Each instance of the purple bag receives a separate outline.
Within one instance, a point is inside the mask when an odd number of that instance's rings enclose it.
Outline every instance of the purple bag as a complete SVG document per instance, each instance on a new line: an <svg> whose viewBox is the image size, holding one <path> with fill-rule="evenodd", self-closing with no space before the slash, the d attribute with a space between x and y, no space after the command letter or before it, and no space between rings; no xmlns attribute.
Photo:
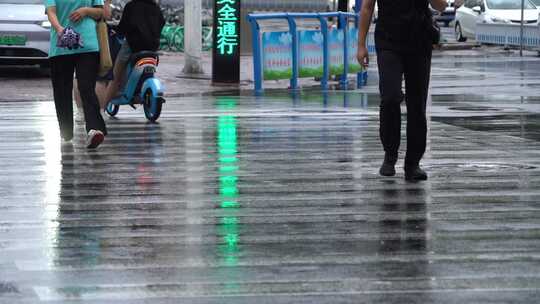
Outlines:
<svg viewBox="0 0 540 304"><path fill-rule="evenodd" d="M57 47L64 48L72 49L76 49L84 47L83 42L81 35L72 28L73 27L68 26L63 30L62 34L58 37L57 42Z"/></svg>

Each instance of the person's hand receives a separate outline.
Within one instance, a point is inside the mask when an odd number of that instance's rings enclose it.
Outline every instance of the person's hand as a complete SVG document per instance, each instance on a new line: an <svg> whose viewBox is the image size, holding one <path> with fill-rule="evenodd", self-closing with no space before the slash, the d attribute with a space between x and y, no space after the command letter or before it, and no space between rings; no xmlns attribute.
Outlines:
<svg viewBox="0 0 540 304"><path fill-rule="evenodd" d="M367 48L364 46L359 46L358 48L357 57L359 64L363 66L365 69L368 68L369 64L369 54Z"/></svg>
<svg viewBox="0 0 540 304"><path fill-rule="evenodd" d="M70 14L70 17L69 17L71 21L76 23L80 21L85 17L87 16L87 12L86 8L79 8Z"/></svg>
<svg viewBox="0 0 540 304"><path fill-rule="evenodd" d="M61 37L64 31L64 27L60 26L57 28L55 28L57 36L60 37Z"/></svg>

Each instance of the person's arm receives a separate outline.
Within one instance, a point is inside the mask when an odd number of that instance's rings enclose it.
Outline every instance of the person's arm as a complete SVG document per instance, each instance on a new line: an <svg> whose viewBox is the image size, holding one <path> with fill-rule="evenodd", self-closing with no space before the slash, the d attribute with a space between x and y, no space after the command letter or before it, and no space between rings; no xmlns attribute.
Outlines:
<svg viewBox="0 0 540 304"><path fill-rule="evenodd" d="M367 37L372 19L373 14L376 0L363 0L362 4L360 16L360 23L358 43L358 50L357 57L360 64L366 68L369 64L369 56L366 44Z"/></svg>
<svg viewBox="0 0 540 304"><path fill-rule="evenodd" d="M112 12L111 8L112 0L105 0L103 8L103 18L106 20L111 20L112 18Z"/></svg>
<svg viewBox="0 0 540 304"><path fill-rule="evenodd" d="M429 0L430 3L432 7L436 10L440 12L443 12L448 5L447 1L445 0Z"/></svg>
<svg viewBox="0 0 540 304"><path fill-rule="evenodd" d="M64 28L60 23L58 19L56 10L56 6L51 6L46 9L46 11L49 22L50 22L52 27L56 30L57 35L61 35L64 29Z"/></svg>
<svg viewBox="0 0 540 304"><path fill-rule="evenodd" d="M70 20L74 22L78 22L82 20L83 18L88 17L89 17L95 20L100 20L103 16L103 6L98 6L94 7L83 7L78 9L74 11L70 14Z"/></svg>

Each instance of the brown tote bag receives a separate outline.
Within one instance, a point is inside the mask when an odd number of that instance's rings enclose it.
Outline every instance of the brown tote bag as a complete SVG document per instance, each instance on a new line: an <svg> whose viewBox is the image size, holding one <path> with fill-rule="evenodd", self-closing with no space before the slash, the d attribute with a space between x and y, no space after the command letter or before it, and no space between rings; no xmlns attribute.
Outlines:
<svg viewBox="0 0 540 304"><path fill-rule="evenodd" d="M98 74L99 76L103 76L107 74L113 66L113 64L110 52L108 34L108 30L106 22L102 19L102 20L98 21L96 27L99 45L100 63Z"/></svg>

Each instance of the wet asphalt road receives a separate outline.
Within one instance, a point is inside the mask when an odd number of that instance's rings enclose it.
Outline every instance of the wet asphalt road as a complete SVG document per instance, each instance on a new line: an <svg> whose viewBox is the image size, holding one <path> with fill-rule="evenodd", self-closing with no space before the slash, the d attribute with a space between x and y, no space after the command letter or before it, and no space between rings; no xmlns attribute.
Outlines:
<svg viewBox="0 0 540 304"><path fill-rule="evenodd" d="M424 166L430 174L430 180L422 183L404 183L400 162L397 178L379 178L376 173L382 157L378 136L377 96L358 93L322 95L318 92L306 92L302 95L272 94L259 98L231 93L220 96L170 98L159 124L147 124L141 111L122 108L117 119L107 119L111 135L97 152L87 152L82 143L83 127L79 123L74 146L60 145L53 106L46 102L0 103L0 128L6 135L0 148L0 209L0 303L453 303L493 302L532 303L539 297L540 170L538 116L533 113L540 103L538 98L517 99L469 95L436 95L430 108L430 137Z"/></svg>
<svg viewBox="0 0 540 304"><path fill-rule="evenodd" d="M495 49L438 53L434 58L430 105L428 150L423 163L431 178L425 183L405 183L402 172L403 144L396 178L380 178L376 172L383 156L378 137L378 105L376 69L372 67L369 86L358 92L324 94L312 88L295 95L270 90L262 97L236 92L207 95L169 96L158 124L147 124L141 109L121 108L117 118L107 118L110 135L97 152L88 152L83 146L83 125L77 124L76 139L72 147L60 144L53 104L47 99L49 80L28 70L0 81L4 99L0 104L0 130L3 135L0 155L0 303L100 303L495 303L535 303L540 297L540 97L540 60L530 55L522 59ZM14 91L18 102L5 100Z"/></svg>

